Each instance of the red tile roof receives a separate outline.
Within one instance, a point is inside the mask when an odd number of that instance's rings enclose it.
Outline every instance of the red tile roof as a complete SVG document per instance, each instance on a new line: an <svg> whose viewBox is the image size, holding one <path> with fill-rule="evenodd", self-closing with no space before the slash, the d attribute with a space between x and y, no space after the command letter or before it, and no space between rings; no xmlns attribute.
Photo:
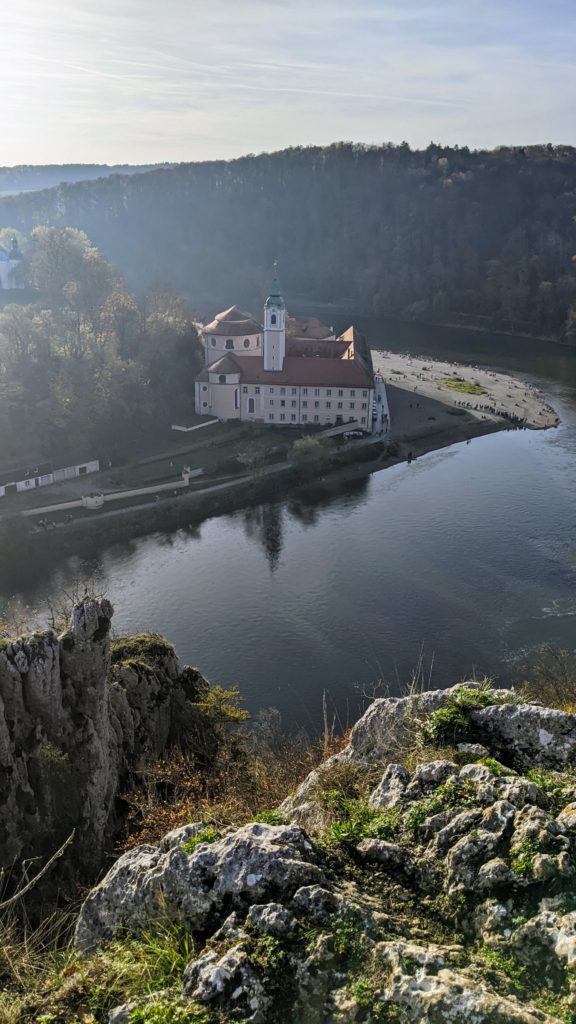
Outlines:
<svg viewBox="0 0 576 1024"><path fill-rule="evenodd" d="M359 363L352 359L332 359L293 357L287 356L284 361L283 371L264 371L262 356L242 356L234 354L231 358L240 370L242 383L257 384L306 386L373 387L371 375ZM206 380L209 367L204 370L198 375L197 380Z"/></svg>

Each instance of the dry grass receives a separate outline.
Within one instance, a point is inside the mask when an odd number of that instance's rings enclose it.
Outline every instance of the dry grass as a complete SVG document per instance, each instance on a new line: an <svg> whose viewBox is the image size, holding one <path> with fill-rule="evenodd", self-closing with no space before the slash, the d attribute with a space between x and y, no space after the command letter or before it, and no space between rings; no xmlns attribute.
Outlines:
<svg viewBox="0 0 576 1024"><path fill-rule="evenodd" d="M520 693L525 699L536 701L547 707L570 713L576 713L576 651L571 651L548 645L536 656L520 664L518 674L521 680Z"/></svg>
<svg viewBox="0 0 576 1024"><path fill-rule="evenodd" d="M240 735L236 742L221 746L215 764L209 774L199 771L195 754L182 751L172 751L169 758L161 760L149 767L141 774L139 786L124 797L129 806L126 826L117 849L121 851L144 842L157 843L168 830L196 821L210 822L219 826L238 825L251 821L257 814L274 809L297 788L310 772L346 745L350 731L338 734L325 715L324 728L320 737L312 743L304 733L291 737L283 734L279 717L271 713L254 729Z"/></svg>

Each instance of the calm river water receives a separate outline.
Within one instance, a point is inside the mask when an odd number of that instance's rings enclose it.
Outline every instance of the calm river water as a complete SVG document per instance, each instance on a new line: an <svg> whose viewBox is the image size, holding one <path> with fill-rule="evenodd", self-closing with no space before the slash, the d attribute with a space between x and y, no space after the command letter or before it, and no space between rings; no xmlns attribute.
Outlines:
<svg viewBox="0 0 576 1024"><path fill-rule="evenodd" d="M477 439L376 474L363 484L347 485L337 494L282 502L207 521L196 532L159 535L102 550L97 560L71 559L48 576L22 584L19 598L40 611L75 579L96 579L115 604L117 630L158 629L174 642L183 661L199 666L212 681L240 687L250 710L273 705L288 719L313 729L319 723L324 691L343 721L355 719L365 692L381 679L396 693L421 659L431 682L442 687L474 671L508 678L518 658L547 642L576 648L576 355L556 346L438 328L356 320L375 346L501 367L520 372L541 386L563 419L559 429L546 432L508 432Z"/></svg>

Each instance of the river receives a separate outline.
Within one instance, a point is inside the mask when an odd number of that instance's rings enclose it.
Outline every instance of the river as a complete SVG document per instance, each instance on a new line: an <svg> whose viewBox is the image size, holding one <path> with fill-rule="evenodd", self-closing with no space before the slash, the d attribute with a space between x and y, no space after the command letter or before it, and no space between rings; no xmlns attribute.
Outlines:
<svg viewBox="0 0 576 1024"><path fill-rule="evenodd" d="M444 686L476 672L504 680L515 676L517 660L546 643L576 648L576 353L555 345L421 325L355 319L374 346L510 369L540 386L563 420L558 430L502 432L424 456L412 464L393 467L329 495L319 493L206 521L197 531L157 534L131 543L104 548L96 559L72 558L41 579L24 577L17 598L44 617L47 604L78 581L90 580L107 593L116 607L116 629L162 631L176 646L183 661L199 666L211 681L240 688L250 711L274 705L287 720L315 730L321 719L323 694L343 725L354 720L371 692L399 692L419 665L428 684Z"/></svg>

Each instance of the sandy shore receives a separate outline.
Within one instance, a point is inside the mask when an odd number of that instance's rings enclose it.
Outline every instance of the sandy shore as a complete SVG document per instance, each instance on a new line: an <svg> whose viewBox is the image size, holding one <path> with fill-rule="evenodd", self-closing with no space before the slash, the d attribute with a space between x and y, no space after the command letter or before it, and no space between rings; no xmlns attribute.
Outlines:
<svg viewBox="0 0 576 1024"><path fill-rule="evenodd" d="M546 429L558 425L559 417L547 403L539 390L514 377L484 369L412 356L372 350L374 369L385 379L390 410L391 430L389 437L405 447L412 442L415 455L490 432L521 426L530 429ZM467 386L479 389L481 393L466 393ZM450 387L447 382L455 384L456 388Z"/></svg>

